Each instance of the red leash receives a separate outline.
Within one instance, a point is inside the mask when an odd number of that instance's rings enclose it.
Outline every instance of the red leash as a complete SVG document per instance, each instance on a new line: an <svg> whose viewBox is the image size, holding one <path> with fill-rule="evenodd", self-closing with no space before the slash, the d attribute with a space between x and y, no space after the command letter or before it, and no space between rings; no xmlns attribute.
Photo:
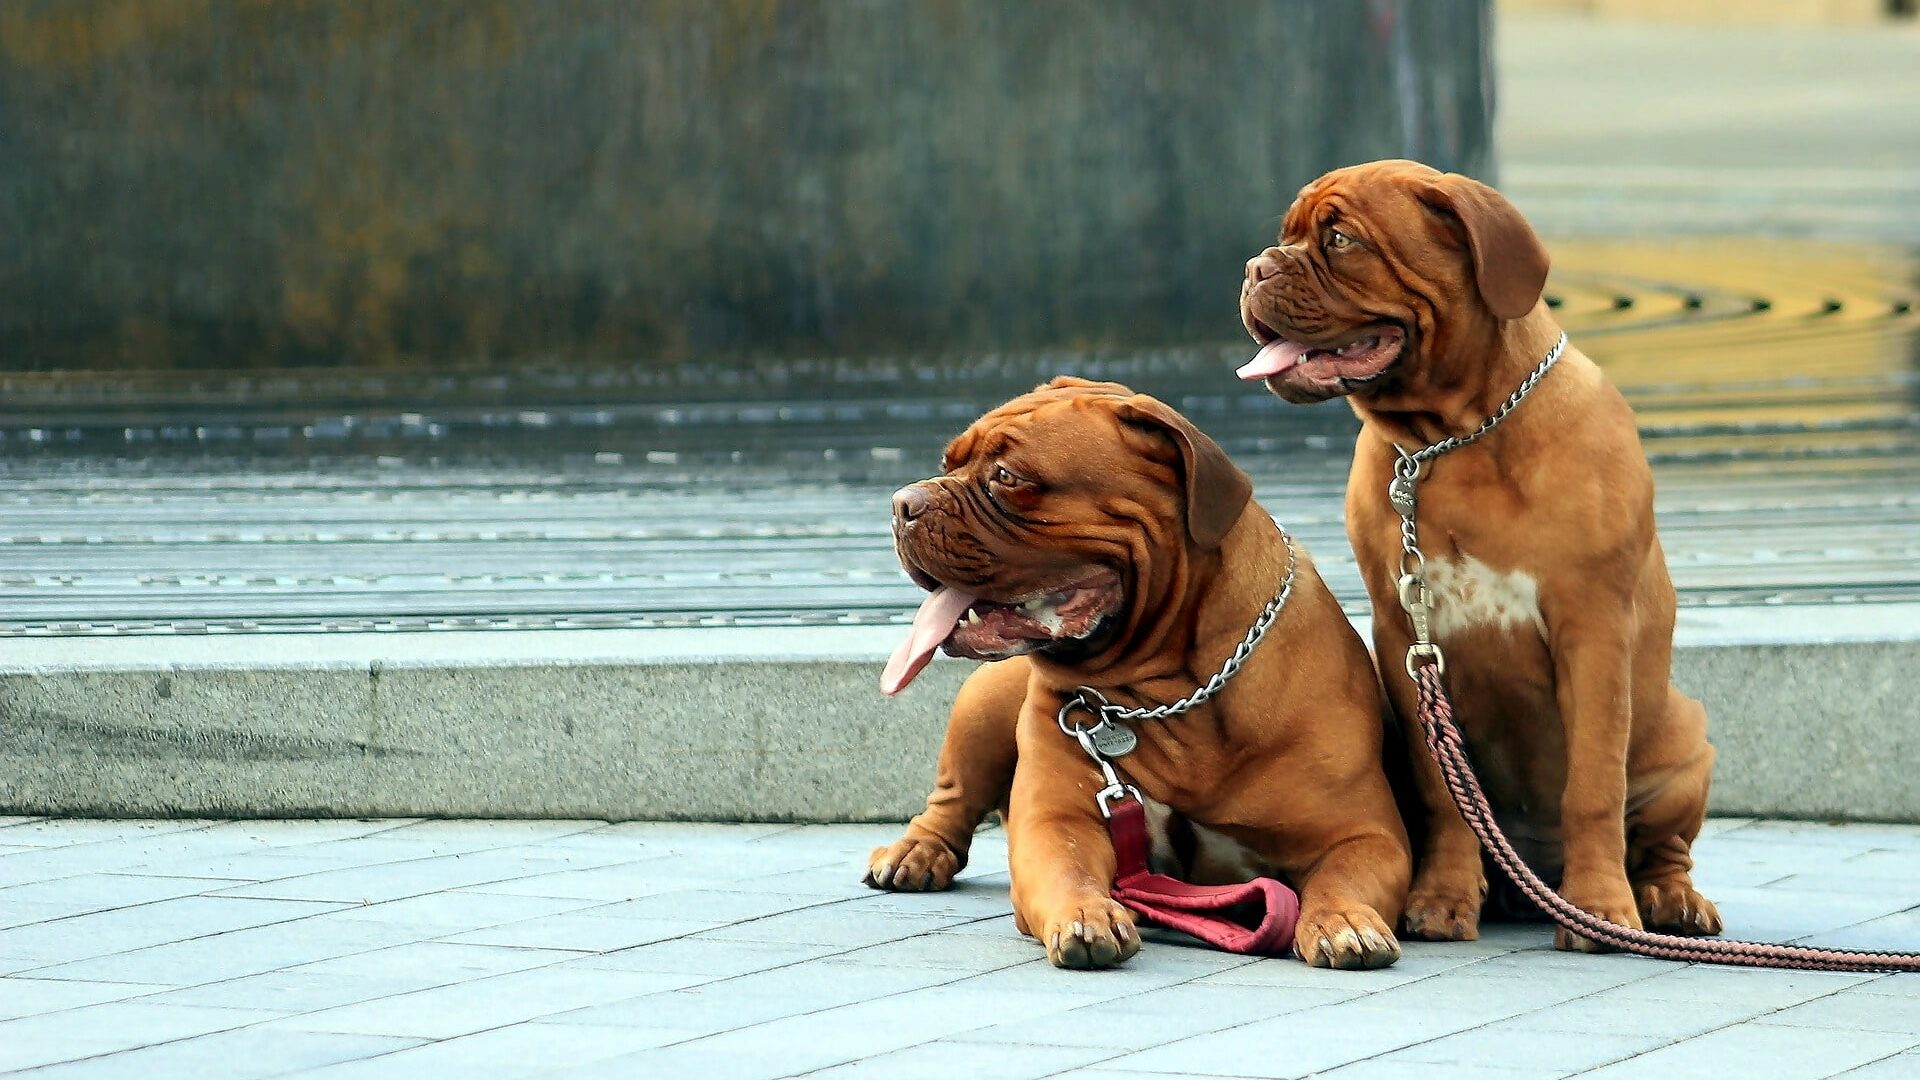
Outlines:
<svg viewBox="0 0 1920 1080"><path fill-rule="evenodd" d="M1462 816L1508 877L1559 925L1587 939L1622 951L1665 959L1754 967L1856 972L1920 972L1920 955L1885 951L1824 948L1671 935L1630 928L1605 920L1570 903L1534 874L1504 836L1468 762L1464 738L1454 719L1437 664L1410 665L1419 696L1418 717L1429 749Z"/></svg>
<svg viewBox="0 0 1920 1080"><path fill-rule="evenodd" d="M1116 901L1158 926L1184 932L1227 952L1282 957L1290 950L1299 913L1298 895L1280 881L1266 876L1235 885L1207 886L1191 884L1148 869L1149 842L1144 807L1136 796L1110 809L1109 826L1117 859L1117 875L1111 894Z"/></svg>

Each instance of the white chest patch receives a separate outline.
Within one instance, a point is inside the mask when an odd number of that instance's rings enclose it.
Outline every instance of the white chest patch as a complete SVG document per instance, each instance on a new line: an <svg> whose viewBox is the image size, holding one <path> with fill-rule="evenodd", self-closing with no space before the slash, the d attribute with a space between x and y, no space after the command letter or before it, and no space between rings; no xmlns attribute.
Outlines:
<svg viewBox="0 0 1920 1080"><path fill-rule="evenodd" d="M1468 555L1455 559L1435 558L1427 561L1424 575L1433 596L1432 632L1436 639L1442 639L1477 626L1513 629L1528 625L1544 637L1545 627L1539 608L1537 581L1521 571L1501 572Z"/></svg>

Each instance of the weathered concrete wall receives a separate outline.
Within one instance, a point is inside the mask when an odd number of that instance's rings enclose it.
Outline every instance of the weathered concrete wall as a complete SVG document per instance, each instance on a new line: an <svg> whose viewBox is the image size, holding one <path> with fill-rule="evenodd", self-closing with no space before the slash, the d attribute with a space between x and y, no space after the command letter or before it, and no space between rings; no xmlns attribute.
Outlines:
<svg viewBox="0 0 1920 1080"><path fill-rule="evenodd" d="M1398 153L1485 173L1490 119L1487 0L1249 0L1196 4L1183 0L408 0L14 0L0 7L0 370L578 362L1231 338L1236 272L1302 182L1329 166Z"/></svg>
<svg viewBox="0 0 1920 1080"><path fill-rule="evenodd" d="M878 657L900 633L898 626L744 630L493 632L92 639L14 639L0 658L0 813L118 816L335 816L564 817L829 821L902 820L922 807L952 696L973 665L940 659L896 700L877 694ZM1920 822L1920 731L1898 721L1912 714L1911 672L1920 664L1920 641L1907 632L1897 640L1748 645L1683 643L1675 652L1675 683L1705 702L1718 755L1710 805L1716 814Z"/></svg>

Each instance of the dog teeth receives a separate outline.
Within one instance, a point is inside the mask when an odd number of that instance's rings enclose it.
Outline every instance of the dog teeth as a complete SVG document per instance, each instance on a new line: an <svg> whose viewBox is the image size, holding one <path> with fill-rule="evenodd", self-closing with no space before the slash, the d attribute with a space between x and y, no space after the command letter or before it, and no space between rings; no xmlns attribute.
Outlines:
<svg viewBox="0 0 1920 1080"><path fill-rule="evenodd" d="M1042 609L1046 606L1046 602L1044 598L1034 598L1024 602L1021 607L1028 612L1036 612Z"/></svg>
<svg viewBox="0 0 1920 1080"><path fill-rule="evenodd" d="M966 618L967 625L977 625L981 623L981 618L978 612L973 610L969 609Z"/></svg>

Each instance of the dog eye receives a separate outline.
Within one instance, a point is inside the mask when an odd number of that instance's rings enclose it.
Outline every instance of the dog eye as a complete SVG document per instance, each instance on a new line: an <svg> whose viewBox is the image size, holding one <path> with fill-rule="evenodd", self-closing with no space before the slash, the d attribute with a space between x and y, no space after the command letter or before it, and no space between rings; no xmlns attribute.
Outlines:
<svg viewBox="0 0 1920 1080"><path fill-rule="evenodd" d="M1337 230L1331 230L1328 236L1327 244L1330 249L1337 250L1342 250L1352 246L1353 240L1345 234Z"/></svg>
<svg viewBox="0 0 1920 1080"><path fill-rule="evenodd" d="M992 478L994 482L1003 486L1013 487L1021 481L1005 467L1000 465L996 470Z"/></svg>

